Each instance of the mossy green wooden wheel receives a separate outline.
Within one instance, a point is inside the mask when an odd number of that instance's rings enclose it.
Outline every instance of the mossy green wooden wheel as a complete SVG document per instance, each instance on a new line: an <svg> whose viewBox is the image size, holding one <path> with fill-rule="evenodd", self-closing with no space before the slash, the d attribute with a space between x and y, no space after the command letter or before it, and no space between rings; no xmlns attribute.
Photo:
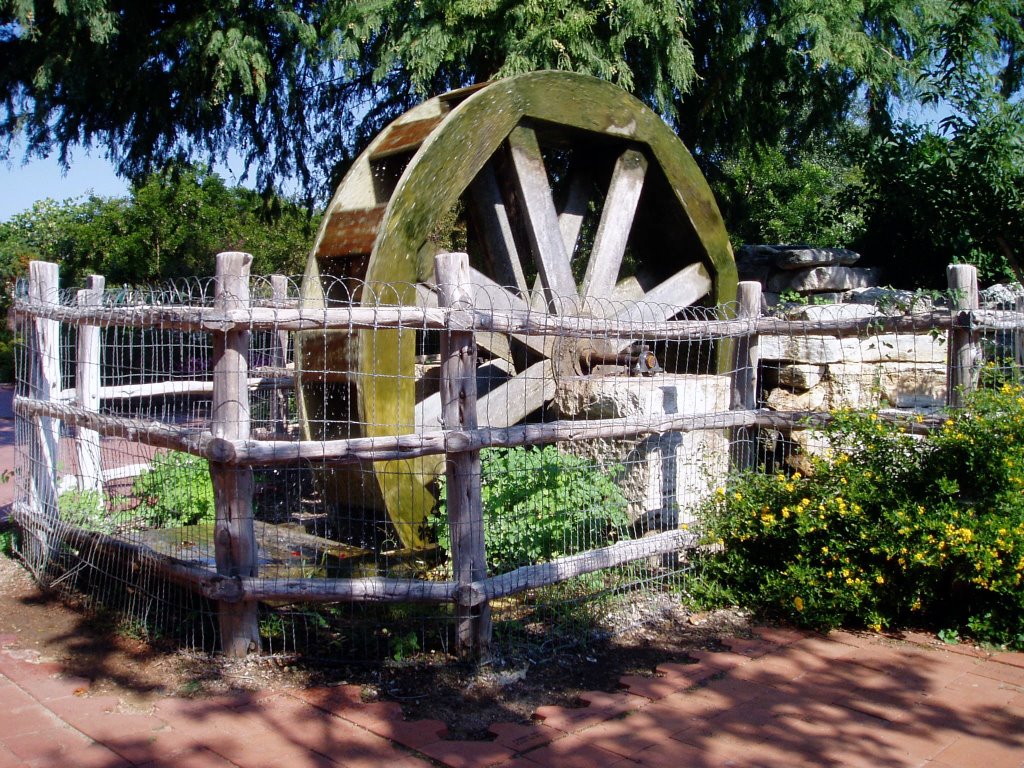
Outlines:
<svg viewBox="0 0 1024 768"><path fill-rule="evenodd" d="M443 95L423 103L390 124L358 159L333 196L308 262L303 288L303 305L317 308L354 299L366 304L430 303L433 257L442 247L470 252L475 283L492 303L555 312L607 313L614 298L651 302L651 306L715 305L735 299L736 270L724 225L710 189L686 148L656 114L621 89L592 77L562 72L535 72ZM438 401L417 376L417 334L411 330L300 335L297 357L301 383L299 401L307 439L392 435L437 427ZM439 469L437 460L381 462L369 473L337 470L328 484L329 503L384 509L403 547L424 545L423 521L434 500L426 486ZM480 398L481 425L505 426L522 420L551 400L565 353L554 355L551 342L482 337L483 357L503 367L509 379Z"/></svg>

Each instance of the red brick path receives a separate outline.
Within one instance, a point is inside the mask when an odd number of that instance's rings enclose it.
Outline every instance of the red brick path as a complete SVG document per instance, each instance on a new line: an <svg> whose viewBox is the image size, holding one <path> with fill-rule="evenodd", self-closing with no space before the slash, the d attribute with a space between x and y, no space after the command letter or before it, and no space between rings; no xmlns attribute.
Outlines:
<svg viewBox="0 0 1024 768"><path fill-rule="evenodd" d="M403 720L397 703L362 704L353 686L240 694L203 700L161 699L150 712L134 710L113 697L90 694L88 681L65 676L60 668L17 646L15 637L0 637L0 766L96 767L135 766L304 768L308 766L499 766L569 768L599 766L662 766L666 768L849 767L1024 768L1024 654L986 654L965 646L941 646L925 635L900 639L837 632L825 637L768 627L759 629L760 640L733 640L730 652L702 653L697 664L664 664L655 677L626 677L618 693L585 693L586 707L539 707L531 724L496 724L489 742L447 741L443 722Z"/></svg>
<svg viewBox="0 0 1024 768"><path fill-rule="evenodd" d="M0 636L0 767L108 768L138 766L189 768L302 768L324 766L408 768L431 765L575 768L579 767L752 768L848 767L1024 768L1024 654L985 654L964 646L941 646L928 636L910 636L899 642L880 637L834 632L827 638L786 630L762 627L759 640L732 640L731 652L702 654L697 664L664 664L656 677L625 677L618 693L587 693L584 708L540 707L532 724L495 724L490 742L449 741L441 721L404 722L397 703L361 704L356 687L272 691L202 700L163 699L150 711L135 711L115 698L90 694L88 680L65 676L60 666L42 661L35 652L17 648L16 638ZM9 419L10 389L0 390L0 467L13 467L13 426ZM0 505L11 501L13 486L0 483Z"/></svg>

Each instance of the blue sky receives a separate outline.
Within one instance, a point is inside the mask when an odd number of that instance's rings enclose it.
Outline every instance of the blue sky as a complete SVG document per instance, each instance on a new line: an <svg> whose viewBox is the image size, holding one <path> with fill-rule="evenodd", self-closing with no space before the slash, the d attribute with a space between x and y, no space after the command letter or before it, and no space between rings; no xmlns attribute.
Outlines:
<svg viewBox="0 0 1024 768"><path fill-rule="evenodd" d="M116 176L110 163L98 152L91 155L82 150L77 150L73 155L71 167L65 175L61 170L55 157L39 160L23 165L19 158L8 165L0 164L0 221L6 221L12 216L31 207L36 200L50 198L61 200L85 195L91 192L103 196L121 196L127 192L127 183Z"/></svg>

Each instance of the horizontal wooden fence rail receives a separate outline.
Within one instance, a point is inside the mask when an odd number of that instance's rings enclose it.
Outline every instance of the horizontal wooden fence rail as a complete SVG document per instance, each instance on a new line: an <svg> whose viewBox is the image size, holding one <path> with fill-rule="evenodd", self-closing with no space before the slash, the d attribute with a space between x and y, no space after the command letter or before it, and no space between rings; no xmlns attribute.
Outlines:
<svg viewBox="0 0 1024 768"><path fill-rule="evenodd" d="M761 409L722 412L695 416L672 416L641 423L626 418L577 421L563 420L501 428L449 429L399 435L318 441L257 439L235 440L214 437L211 431L188 430L152 421L100 414L63 403L44 402L18 396L14 400L14 412L26 418L51 417L70 425L91 429L106 437L120 437L149 446L180 451L229 465L271 468L303 463L331 466L387 461L494 448L511 448L596 439L627 439L675 432L710 431L741 427L773 428L785 431L822 427L833 421L834 414L818 411L784 412ZM944 417L883 410L878 415L879 420L902 426L907 433L923 434L942 425Z"/></svg>
<svg viewBox="0 0 1024 768"><path fill-rule="evenodd" d="M321 330L372 330L394 328L433 330L457 329L525 336L571 336L622 339L641 337L654 341L693 341L749 335L826 335L840 338L885 333L913 333L961 328L978 331L1019 330L1024 323L1024 314L1016 310L940 310L904 315L881 315L874 317L842 317L808 320L762 317L750 319L684 320L626 322L607 319L552 315L521 310L491 309L454 310L413 306L382 306L320 309L282 309L258 308L221 312L211 309L173 306L103 307L77 307L17 299L13 309L16 315L58 321L67 325L136 327L198 332L226 332L238 329L288 331Z"/></svg>

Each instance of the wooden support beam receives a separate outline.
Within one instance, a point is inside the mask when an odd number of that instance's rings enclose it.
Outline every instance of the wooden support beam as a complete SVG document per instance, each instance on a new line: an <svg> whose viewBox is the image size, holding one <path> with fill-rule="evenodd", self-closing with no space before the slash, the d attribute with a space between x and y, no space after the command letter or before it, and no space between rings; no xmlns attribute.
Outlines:
<svg viewBox="0 0 1024 768"><path fill-rule="evenodd" d="M957 408L963 406L967 395L976 388L980 350L977 330L972 327L962 327L955 324L950 336L948 347L947 386L947 406ZM956 264L947 267L947 279L954 311L965 312L975 311L980 307L977 274L977 268L972 265Z"/></svg>
<svg viewBox="0 0 1024 768"><path fill-rule="evenodd" d="M605 201L583 283L582 293L584 299L609 299L613 294L615 288L642 190L648 162L642 152L627 149L617 160Z"/></svg>
<svg viewBox="0 0 1024 768"><path fill-rule="evenodd" d="M734 361L730 394L730 410L751 411L757 408L758 371L759 367L759 340L757 334L739 336L734 343ZM756 431L748 427L738 427L730 430L731 457L734 466L740 469L753 469L756 465ZM752 281L741 281L738 285L738 318L755 321L761 315L761 283Z"/></svg>
<svg viewBox="0 0 1024 768"><path fill-rule="evenodd" d="M99 413L101 384L101 329L97 326L83 325L78 328L76 371L76 404L84 409ZM76 436L75 444L78 460L78 488L82 492L102 493L103 480L99 434L95 430L80 428ZM79 306L96 306L102 303L105 280L103 276L93 275L87 278L86 288L77 292L77 302Z"/></svg>
<svg viewBox="0 0 1024 768"><path fill-rule="evenodd" d="M558 217L544 163L535 132L532 128L520 125L513 129L508 138L517 184L522 198L527 230L549 303L560 308L564 302L571 301L577 297L576 285L560 231Z"/></svg>
<svg viewBox="0 0 1024 768"><path fill-rule="evenodd" d="M28 431L29 497L38 521L52 523L59 519L58 498L57 457L60 429L60 422L47 415L35 414ZM44 403L53 403L61 392L60 325L58 321L40 315L35 316L28 331L29 353L29 384L32 397ZM43 309L59 304L59 271L57 265L50 262L32 261L29 272L29 300L32 307ZM30 567L38 577L42 577L50 558L52 544L44 527L40 531L42 537L30 537L27 555Z"/></svg>
<svg viewBox="0 0 1024 768"><path fill-rule="evenodd" d="M216 512L215 529L215 558L218 575L233 578L257 577L257 547L253 526L253 473L251 468L210 462ZM214 384L211 425L212 436L225 440L247 440L250 436L250 414L248 380L248 359L251 333L247 330L232 330L213 337L213 378ZM240 657L260 649L256 604L221 601L218 606L222 650L227 656ZM252 261L252 255L238 252L218 253L215 304L222 311L250 308L249 274Z"/></svg>
<svg viewBox="0 0 1024 768"><path fill-rule="evenodd" d="M450 453L447 463L447 507L450 529L451 553L454 579L462 588L487 577L479 450ZM473 332L453 329L441 336L441 372L442 420L447 429L475 429L477 425L476 371L477 365L476 347ZM446 252L435 257L435 273L440 306L457 310L472 307L468 287L470 279L468 254ZM490 604L484 601L478 605L457 605L457 643L460 654L476 659L486 656L489 650L492 630Z"/></svg>

